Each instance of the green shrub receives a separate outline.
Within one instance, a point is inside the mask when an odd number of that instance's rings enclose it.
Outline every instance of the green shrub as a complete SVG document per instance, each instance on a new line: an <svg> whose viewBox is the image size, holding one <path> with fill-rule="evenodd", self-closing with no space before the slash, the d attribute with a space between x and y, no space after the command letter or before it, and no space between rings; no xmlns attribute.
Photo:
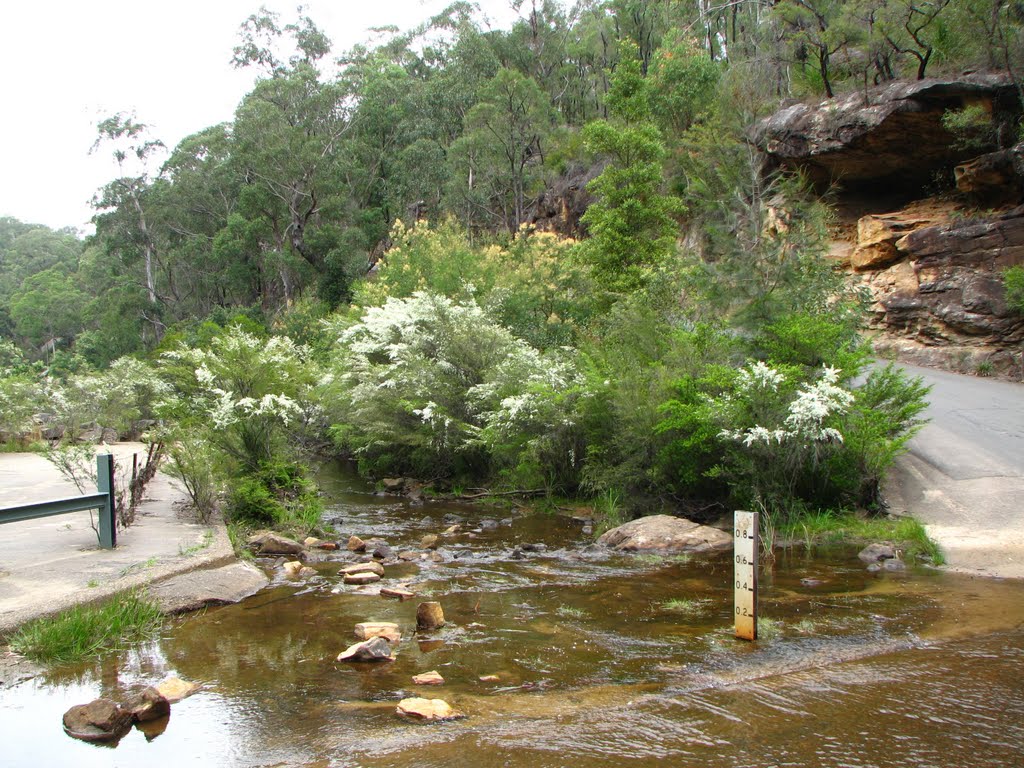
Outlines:
<svg viewBox="0 0 1024 768"><path fill-rule="evenodd" d="M853 390L854 400L851 407L838 421L837 426L844 438L843 450L828 458L827 470L842 502L867 507L877 505L882 479L897 457L906 450L906 444L925 422L920 416L927 407L927 395L930 389L919 377L910 377L900 369L890 364L885 367L872 369L863 384Z"/></svg>
<svg viewBox="0 0 1024 768"><path fill-rule="evenodd" d="M1003 274L1006 294L1006 298L1008 305L1019 314L1024 315L1024 265L1016 265L1005 270Z"/></svg>
<svg viewBox="0 0 1024 768"><path fill-rule="evenodd" d="M178 435L176 440L169 444L166 472L182 483L200 520L204 523L208 521L216 509L220 485L217 469L218 458L212 447L208 444L195 432L184 431Z"/></svg>
<svg viewBox="0 0 1024 768"><path fill-rule="evenodd" d="M997 146L997 128L991 113L979 105L970 105L960 109L952 109L944 112L941 121L944 128L955 137L955 143L959 148L968 150L983 151Z"/></svg>
<svg viewBox="0 0 1024 768"><path fill-rule="evenodd" d="M255 477L242 477L231 484L229 500L229 511L232 519L258 526L274 526L288 517L284 505L260 479Z"/></svg>

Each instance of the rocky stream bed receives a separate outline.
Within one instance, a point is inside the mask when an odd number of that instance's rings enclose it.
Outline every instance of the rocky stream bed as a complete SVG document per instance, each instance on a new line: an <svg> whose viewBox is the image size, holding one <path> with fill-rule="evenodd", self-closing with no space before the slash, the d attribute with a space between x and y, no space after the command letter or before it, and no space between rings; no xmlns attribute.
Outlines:
<svg viewBox="0 0 1024 768"><path fill-rule="evenodd" d="M1024 747L1024 687L1019 672L1024 653L1024 586L1020 582L967 579L929 570L868 570L853 548L809 553L800 547L779 551L774 567L763 570L761 587L762 639L750 644L732 638L731 553L716 550L684 557L618 552L596 545L579 520L376 495L347 475L323 482L332 500L327 520L337 528L338 549L306 548L304 556L269 556L256 559L271 583L248 600L176 618L149 644L78 666L57 668L1 692L6 764L288 766L529 766L661 764L684 765L1011 765ZM203 684L201 690L172 705L170 717L128 733L113 750L71 739L62 732L62 715L69 707L100 697L123 701L133 686L154 684L173 676ZM464 717L430 725L395 713L400 701L441 699ZM380 553L381 579L349 584L341 570L367 556L346 548L352 534ZM371 662L340 661L338 656L378 632L391 660ZM438 603L444 624L427 628L417 615L422 603ZM381 595L381 588L413 592L411 599Z"/></svg>

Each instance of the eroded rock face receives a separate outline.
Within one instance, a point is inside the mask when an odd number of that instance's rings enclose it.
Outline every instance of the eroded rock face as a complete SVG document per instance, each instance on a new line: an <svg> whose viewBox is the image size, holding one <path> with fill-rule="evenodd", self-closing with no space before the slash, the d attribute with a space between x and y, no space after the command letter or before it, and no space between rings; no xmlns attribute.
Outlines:
<svg viewBox="0 0 1024 768"><path fill-rule="evenodd" d="M867 182L919 188L929 183L936 171L945 171L970 157L972 151L961 148L941 124L944 112L976 104L993 113L998 121L1005 115L1007 121L1020 110L1010 77L995 73L977 73L956 78L897 81L882 87L850 93L815 104L794 104L755 125L750 139L778 164L803 169L815 183L826 184L837 181L850 188Z"/></svg>
<svg viewBox="0 0 1024 768"><path fill-rule="evenodd" d="M697 553L727 549L732 546L732 537L723 531L696 523L689 520L668 515L653 515L632 521L607 532L598 539L598 543L618 551L666 554Z"/></svg>
<svg viewBox="0 0 1024 768"><path fill-rule="evenodd" d="M957 189L975 201L986 204L995 204L1020 201L1024 192L1024 143L1019 143L1013 147L979 156L954 167L954 176Z"/></svg>
<svg viewBox="0 0 1024 768"><path fill-rule="evenodd" d="M912 290L912 283L908 278L896 290L884 291L878 296L879 326L925 344L969 344L999 347L1020 344L1024 339L1024 319L1008 308L1000 274L1006 267L1024 263L1024 206L991 219L977 221L965 220L918 229L899 239L895 245L899 257L909 264L917 283L916 290Z"/></svg>

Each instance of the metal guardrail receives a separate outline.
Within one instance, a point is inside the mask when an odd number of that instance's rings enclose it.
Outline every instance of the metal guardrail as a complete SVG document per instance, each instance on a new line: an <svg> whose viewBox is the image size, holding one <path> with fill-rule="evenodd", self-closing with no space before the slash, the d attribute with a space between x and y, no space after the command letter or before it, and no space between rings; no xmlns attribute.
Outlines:
<svg viewBox="0 0 1024 768"><path fill-rule="evenodd" d="M97 462L97 493L23 505L0 507L0 524L33 519L83 510L98 509L98 535L101 548L111 549L116 546L116 514L114 496L114 464L112 454L101 454L96 456Z"/></svg>

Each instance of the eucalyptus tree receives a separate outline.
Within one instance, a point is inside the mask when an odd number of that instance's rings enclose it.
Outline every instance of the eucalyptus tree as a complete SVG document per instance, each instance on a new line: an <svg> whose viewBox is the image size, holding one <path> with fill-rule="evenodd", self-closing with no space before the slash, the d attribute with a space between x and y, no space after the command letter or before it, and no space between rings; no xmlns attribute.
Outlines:
<svg viewBox="0 0 1024 768"><path fill-rule="evenodd" d="M779 0L774 9L775 16L786 30L794 61L806 68L807 62L813 60L813 72L820 81L821 88L829 99L834 96L833 56L862 39L865 31L858 25L850 23L851 19L842 0Z"/></svg>
<svg viewBox="0 0 1024 768"><path fill-rule="evenodd" d="M119 176L101 189L94 198L93 205L98 212L94 219L98 233L119 257L123 265L128 268L140 257L142 262L142 284L148 304L144 316L156 340L160 339L166 326L160 316L168 297L157 291L157 272L162 254L161 244L150 223L149 192L156 174L155 163L159 154L165 150L163 142L150 136L148 126L127 113L117 113L98 123L98 136L92 148L94 152L103 146L112 146L112 155L118 167Z"/></svg>
<svg viewBox="0 0 1024 768"><path fill-rule="evenodd" d="M233 158L244 180L239 209L248 235L255 235L265 256L274 257L283 301L289 301L313 273L324 271L328 265L328 255L336 243L325 213L343 210L348 191L340 164L340 146L351 127L351 105L341 84L320 74L320 60L330 51L330 41L307 16L281 28L276 15L264 10L244 22L233 62L238 67L256 67L264 73L236 111L233 132ZM287 36L292 39L295 51L285 60L277 51Z"/></svg>
<svg viewBox="0 0 1024 768"><path fill-rule="evenodd" d="M545 142L556 122L549 101L536 81L514 70L502 68L483 89L480 102L466 115L466 133L452 148L454 165L453 181L462 191L462 197L478 214L482 213L493 223L500 223L513 234L526 219L529 196L538 191L542 177Z"/></svg>

